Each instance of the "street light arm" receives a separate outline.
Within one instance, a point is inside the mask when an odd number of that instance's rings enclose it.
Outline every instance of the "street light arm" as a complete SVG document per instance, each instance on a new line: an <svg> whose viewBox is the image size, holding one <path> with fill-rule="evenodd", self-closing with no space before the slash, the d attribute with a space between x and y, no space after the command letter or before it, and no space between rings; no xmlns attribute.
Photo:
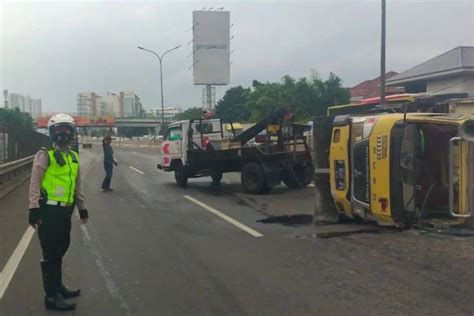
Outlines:
<svg viewBox="0 0 474 316"><path fill-rule="evenodd" d="M160 61L161 63L161 58L163 57L161 57L155 52L151 50L138 46L137 48L144 51L154 54Z"/></svg>
<svg viewBox="0 0 474 316"><path fill-rule="evenodd" d="M177 49L181 47L181 45L179 45L166 51L161 55L161 59L168 53Z"/></svg>

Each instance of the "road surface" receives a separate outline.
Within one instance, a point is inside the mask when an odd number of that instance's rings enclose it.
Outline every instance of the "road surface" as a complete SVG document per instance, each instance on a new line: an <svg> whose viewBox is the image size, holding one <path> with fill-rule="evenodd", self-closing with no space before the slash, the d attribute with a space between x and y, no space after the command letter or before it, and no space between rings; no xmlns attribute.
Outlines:
<svg viewBox="0 0 474 316"><path fill-rule="evenodd" d="M226 176L221 186L212 186L208 179L192 179L187 189L176 188L172 174L156 170L157 154L153 150L125 148L115 151L120 164L115 170L112 182L115 192L100 193L103 171L100 153L97 149L81 151L83 181L91 220L87 226L82 225L74 218L71 247L65 259L64 272L66 283L83 289L74 315L405 315L474 315L474 239L389 230L325 239L315 238L311 218L311 187L299 192L278 188L268 196L249 196L243 193L236 176ZM2 295L0 283L0 315L50 315L44 309L39 263L40 249L36 234L28 243L26 184L0 202L0 278L4 285L8 273L12 276ZM283 218L286 209L291 216Z"/></svg>

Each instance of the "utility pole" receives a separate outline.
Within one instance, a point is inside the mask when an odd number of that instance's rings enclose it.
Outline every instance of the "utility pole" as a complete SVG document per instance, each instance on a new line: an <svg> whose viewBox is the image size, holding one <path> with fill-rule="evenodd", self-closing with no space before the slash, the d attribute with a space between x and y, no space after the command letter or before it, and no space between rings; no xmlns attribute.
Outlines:
<svg viewBox="0 0 474 316"><path fill-rule="evenodd" d="M382 8L381 15L381 53L380 76L380 105L384 106L385 104L385 72L386 74L385 65L385 58L386 52L385 48L386 36L386 0L381 0L381 10Z"/></svg>

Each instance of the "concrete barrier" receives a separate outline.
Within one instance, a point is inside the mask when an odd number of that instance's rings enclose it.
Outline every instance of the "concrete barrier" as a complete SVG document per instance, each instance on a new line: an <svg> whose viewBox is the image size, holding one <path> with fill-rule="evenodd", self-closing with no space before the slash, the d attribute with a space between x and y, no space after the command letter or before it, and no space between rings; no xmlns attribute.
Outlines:
<svg viewBox="0 0 474 316"><path fill-rule="evenodd" d="M27 179L29 178L33 160L35 156L30 156L28 157L11 162L0 165L0 198L2 198L12 191L19 185Z"/></svg>

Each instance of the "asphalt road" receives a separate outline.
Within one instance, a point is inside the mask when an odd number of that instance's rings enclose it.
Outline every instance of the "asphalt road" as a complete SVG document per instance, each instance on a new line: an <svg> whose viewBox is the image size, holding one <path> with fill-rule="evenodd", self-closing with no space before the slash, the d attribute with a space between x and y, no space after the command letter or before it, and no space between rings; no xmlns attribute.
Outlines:
<svg viewBox="0 0 474 316"><path fill-rule="evenodd" d="M235 176L226 176L221 186L212 186L207 178L190 180L188 188L180 189L175 186L173 175L156 170L157 156L153 150L128 148L115 151L119 162L112 181L115 192L103 193L98 190L104 174L99 151L81 151L83 179L91 221L85 226L74 220L71 247L65 259L65 278L68 284L83 289L74 315L405 315L474 315L474 239L383 230L376 234L361 234L329 239L314 238L312 225L307 216L311 188L298 194L279 187L269 196L250 197L243 194ZM38 240L34 235L0 303L0 315L50 315L44 309L39 263L40 251ZM26 230L26 185L0 201L0 270L5 266ZM292 216L286 221L269 224L260 221L274 215L280 216L286 207Z"/></svg>

